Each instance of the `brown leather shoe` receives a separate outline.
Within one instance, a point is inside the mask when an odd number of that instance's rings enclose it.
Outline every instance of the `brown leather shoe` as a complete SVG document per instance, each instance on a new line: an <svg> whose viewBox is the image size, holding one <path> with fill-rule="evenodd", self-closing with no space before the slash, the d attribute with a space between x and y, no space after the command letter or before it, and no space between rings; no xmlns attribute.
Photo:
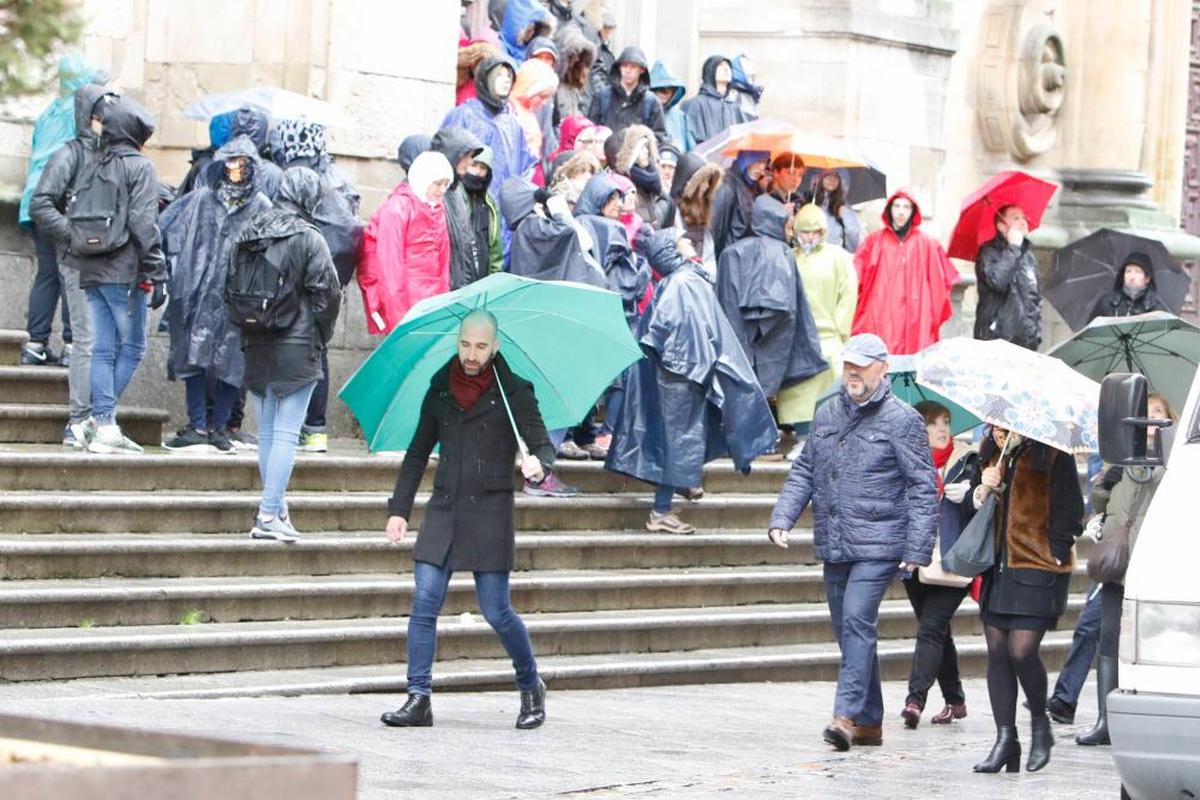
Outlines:
<svg viewBox="0 0 1200 800"><path fill-rule="evenodd" d="M967 710L965 704L947 704L945 707L931 718L931 723L940 725L951 724L953 720L966 718L967 714Z"/></svg>
<svg viewBox="0 0 1200 800"><path fill-rule="evenodd" d="M839 751L848 751L855 737L855 726L850 719L843 717L835 717L831 723L823 731L823 740Z"/></svg>
<svg viewBox="0 0 1200 800"><path fill-rule="evenodd" d="M853 727L852 744L856 746L882 746L882 726L860 726L856 725Z"/></svg>
<svg viewBox="0 0 1200 800"><path fill-rule="evenodd" d="M922 708L915 703L908 703L902 711L901 716L907 728L914 731L919 725L921 718Z"/></svg>

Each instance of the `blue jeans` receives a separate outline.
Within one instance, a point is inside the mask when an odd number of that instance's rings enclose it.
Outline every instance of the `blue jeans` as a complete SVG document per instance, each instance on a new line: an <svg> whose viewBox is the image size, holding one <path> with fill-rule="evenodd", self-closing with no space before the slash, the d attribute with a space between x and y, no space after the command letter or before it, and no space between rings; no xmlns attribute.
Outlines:
<svg viewBox="0 0 1200 800"><path fill-rule="evenodd" d="M202 371L183 378L185 385L185 395L189 424L194 430L201 431L221 430L228 425L234 407L240 395L240 389L213 377L209 373ZM208 405L209 389L212 388L213 404L210 416Z"/></svg>
<svg viewBox="0 0 1200 800"><path fill-rule="evenodd" d="M436 650L436 632L437 618L443 606L452 570L426 562L414 561L415 591L407 638L408 665L407 670L407 691L411 694L430 695L432 690L432 668ZM530 639L524 623L511 606L509 590L509 572L473 572L479 606L484 617L498 635L514 666L517 686L522 691L532 691L538 686L538 673Z"/></svg>
<svg viewBox="0 0 1200 800"><path fill-rule="evenodd" d="M258 461L260 478L263 489L259 510L259 517L286 516L286 506L284 495L292 473L300 431L315 383L305 385L296 391L281 398L268 387L265 395L249 392L258 421Z"/></svg>
<svg viewBox="0 0 1200 800"><path fill-rule="evenodd" d="M147 294L136 286L117 284L102 284L85 288L94 332L91 375L92 413L98 425L111 425L116 423L116 406L146 352Z"/></svg>
<svg viewBox="0 0 1200 800"><path fill-rule="evenodd" d="M884 712L877 649L879 607L898 569L898 561L860 561L856 562L825 563L824 579L831 620L841 653L833 716L846 717L861 726L877 726L882 724Z"/></svg>
<svg viewBox="0 0 1200 800"><path fill-rule="evenodd" d="M1085 683L1098 649L1101 620L1101 593L1093 583L1088 590L1088 599L1078 619L1069 653L1056 682L1052 696L1074 708Z"/></svg>
<svg viewBox="0 0 1200 800"><path fill-rule="evenodd" d="M668 513L671 509L673 498L676 491L674 487L665 485L659 485L656 489L652 508L654 512L662 514Z"/></svg>

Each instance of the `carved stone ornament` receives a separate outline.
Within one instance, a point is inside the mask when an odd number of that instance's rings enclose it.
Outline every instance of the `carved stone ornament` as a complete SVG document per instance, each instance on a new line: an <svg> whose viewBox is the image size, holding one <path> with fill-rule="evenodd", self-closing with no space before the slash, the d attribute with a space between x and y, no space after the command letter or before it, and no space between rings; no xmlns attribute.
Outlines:
<svg viewBox="0 0 1200 800"><path fill-rule="evenodd" d="M984 144L990 150L1007 154L1022 162L1048 151L1055 144L1057 118L1066 96L1067 71L1064 42L1053 26L1044 23L1045 15L1028 13L1024 0L992 0L984 14L978 56L977 89L977 112ZM1030 16L1037 24L1026 22Z"/></svg>

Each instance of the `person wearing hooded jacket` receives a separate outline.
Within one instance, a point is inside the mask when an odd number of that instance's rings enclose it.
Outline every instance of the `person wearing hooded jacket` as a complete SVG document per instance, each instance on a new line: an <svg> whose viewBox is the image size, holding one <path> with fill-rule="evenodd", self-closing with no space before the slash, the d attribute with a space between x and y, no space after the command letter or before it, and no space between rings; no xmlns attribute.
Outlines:
<svg viewBox="0 0 1200 800"><path fill-rule="evenodd" d="M330 251L338 277L339 287L344 288L357 270L365 226L358 214L361 196L349 179L334 166L333 159L328 152L324 127L318 123L300 119L284 119L277 124L278 148L274 155L283 170L301 167L311 169L319 178L319 195L315 205L309 212L310 222L317 227ZM320 353L322 376L312 393L307 414L301 429L301 452L327 453L328 437L326 431L329 388L329 372L327 354L323 348Z"/></svg>
<svg viewBox="0 0 1200 800"><path fill-rule="evenodd" d="M747 55L743 53L735 57L731 63L732 69L731 89L748 121L758 119L758 107L764 90L763 86L754 82L756 76L753 63Z"/></svg>
<svg viewBox="0 0 1200 800"><path fill-rule="evenodd" d="M517 63L524 62L529 55L529 45L535 39L541 37L550 37L554 29L554 19L544 5L535 0L508 0L505 7L502 23L499 30L501 41L509 57Z"/></svg>
<svg viewBox="0 0 1200 800"><path fill-rule="evenodd" d="M94 335L87 295L81 284L81 272L66 265L59 257L60 246L52 236L45 235L34 228L34 239L38 262L38 271L31 289L28 309L31 339L22 350L21 363L25 365L49 363L51 359L43 342L33 338L40 326L49 335L49 317L43 314L39 319L38 302L45 302L48 281L40 284L43 269L53 265L64 300L63 333L67 358L62 359L68 368L69 415L63 438L64 447L86 448L95 431L91 399L91 364ZM75 93L74 102L76 133L75 141L56 150L38 170L39 180L30 196L28 206L33 218L54 211L51 218L65 209L72 178L99 146L100 138L94 128L100 128L106 102L110 102L117 97L99 84L91 83L80 87Z"/></svg>
<svg viewBox="0 0 1200 800"><path fill-rule="evenodd" d="M633 253L625 227L619 222L619 211L622 200L620 191L608 173L600 172L589 180L576 203L574 216L587 231L592 243L592 255L607 277L607 288L621 296L626 318L632 328L636 324L638 303L642 298L650 281L650 272Z"/></svg>
<svg viewBox="0 0 1200 800"><path fill-rule="evenodd" d="M154 119L144 107L129 98L117 98L103 107L99 148L91 155L84 146L63 149L61 159L55 155L40 179L30 204L34 222L62 247L60 263L78 272L79 284L87 295L88 313L94 336L90 371L92 418L96 428L87 440L88 451L99 453L142 453L142 448L123 434L117 422L117 408L122 395L145 354L148 307L158 308L165 300L164 286L167 276L158 226L158 177L151 161L142 154L142 149L155 130ZM117 194L126 204L127 241L111 252L92 256L79 255L70 250L71 224L64 212L68 192L74 187L75 169L103 169L114 160L118 161L125 180L124 191Z"/></svg>
<svg viewBox="0 0 1200 800"><path fill-rule="evenodd" d="M687 153L682 156L677 164L670 193L674 208L667 225L678 227L688 239L700 259L706 274L711 282L716 283L717 262L712 231L712 224L715 199L722 185L724 172L720 166L706 161L694 153Z"/></svg>
<svg viewBox="0 0 1200 800"><path fill-rule="evenodd" d="M756 198L767 191L771 177L770 166L770 153L766 151L739 151L735 157L734 162L726 172L713 202L712 231L714 256L719 259L726 248L751 234L751 211Z"/></svg>
<svg viewBox="0 0 1200 800"><path fill-rule="evenodd" d="M633 125L624 130L614 161L610 161L610 169L617 174L627 176L636 189L635 210L645 224L655 229L661 228L671 216L672 204L665 190L659 168L659 154L657 140L653 132L647 126Z"/></svg>
<svg viewBox="0 0 1200 800"><path fill-rule="evenodd" d="M429 149L433 139L427 134L418 133L407 136L398 147L396 161L406 174L404 180L407 180L407 174L417 156Z"/></svg>
<svg viewBox="0 0 1200 800"><path fill-rule="evenodd" d="M701 87L697 95L684 102L681 107L687 118L690 131L698 145L733 125L751 121L739 105L737 93L733 91L731 85L733 74L732 62L724 56L714 55L706 59L702 68Z"/></svg>
<svg viewBox="0 0 1200 800"><path fill-rule="evenodd" d="M843 249L826 241L826 215L819 207L810 203L800 209L793 220L794 242L793 250L797 269L816 324L822 353L829 364L828 369L797 384L780 389L777 410L779 423L793 425L797 435L806 435L813 419L817 400L838 380L841 368L838 358L850 336L858 297L857 277L851 255ZM789 455L798 457L798 450Z"/></svg>
<svg viewBox="0 0 1200 800"><path fill-rule="evenodd" d="M1170 312L1169 306L1156 294L1153 264L1149 256L1143 252L1135 251L1127 256L1115 279L1113 290L1099 298L1092 312L1092 317L1115 317L1132 316L1157 311Z"/></svg>
<svg viewBox="0 0 1200 800"><path fill-rule="evenodd" d="M587 111L591 101L589 74L596 58L596 44L587 37L579 26L571 24L559 27L554 37L560 54L558 73L560 81L555 100L554 123L559 126L572 115L582 115Z"/></svg>
<svg viewBox="0 0 1200 800"><path fill-rule="evenodd" d="M259 441L258 461L262 495L250 538L294 542L299 538L290 520L284 495L291 475L299 435L317 382L327 378L324 354L340 309L341 288L327 242L314 223L313 215L322 200L323 189L320 177L307 167L299 166L285 170L274 208L265 209L250 220L237 237L237 246L263 250L262 257L285 275L300 297L299 312L287 330L267 333L242 331L242 344L245 360L245 384L258 421Z"/></svg>
<svg viewBox="0 0 1200 800"><path fill-rule="evenodd" d="M1020 206L1010 205L998 209L995 218L996 236L980 246L976 260L977 291L978 295L974 336L981 340L1003 339L1036 352L1041 343L1042 333L1040 278L1036 259L1028 239L1029 225Z"/></svg>
<svg viewBox="0 0 1200 800"><path fill-rule="evenodd" d="M90 127L91 109L100 95L96 95L83 111L88 115L81 120L80 90L108 82L108 73L94 67L77 54L63 56L58 62L59 96L44 109L35 122L31 142L31 151L24 190L21 196L18 212L18 224L31 230L36 256L36 269L30 289L26 317L29 340L22 348L20 363L27 366L51 365L59 363L48 347L55 310L62 298L63 366L70 366L74 354L84 366L90 362L90 329L86 314L86 299L75 278L58 263L54 242L36 229L30 210L30 203L41 176L51 157L73 139L93 150L98 139ZM75 331L71 320L73 312L79 314L78 326L84 349L73 354ZM64 445L81 446L71 437L69 424L64 436Z"/></svg>
<svg viewBox="0 0 1200 800"><path fill-rule="evenodd" d="M218 150L204 174L205 184L168 206L160 221L171 274L169 288L171 299L166 315L170 339L168 378L184 381L189 425L163 446L173 451L233 453L228 427L243 382L244 364L239 329L231 322L223 297L232 254L239 234L254 216L271 207L271 202L259 188L260 160L255 143L245 135L235 137ZM213 398L210 412L208 398L211 383Z"/></svg>
<svg viewBox="0 0 1200 800"><path fill-rule="evenodd" d="M468 130L442 129L435 134L431 149L444 155L454 169L455 176L444 200L450 247L450 290L456 290L501 270L503 266L503 251L499 234L499 212L488 191L491 178L490 153L485 153L486 148Z"/></svg>
<svg viewBox="0 0 1200 800"><path fill-rule="evenodd" d="M753 459L773 448L778 436L769 406L736 333L722 310L688 238L670 227L642 238L639 247L660 279L654 297L637 324L636 337L645 356L626 373L624 397L617 412L605 468L656 485L655 501L645 526L651 531L690 533L695 529L672 512L671 503L675 493L701 486L703 465L718 458L731 457L738 471L748 475Z"/></svg>
<svg viewBox="0 0 1200 800"><path fill-rule="evenodd" d="M454 176L454 169L442 153L430 150L417 157L412 164L407 181L398 185L371 218L364 234L363 251L357 278L362 293L368 333L388 334L397 326L411 307L422 299L450 291L450 245L444 202L444 196Z"/></svg>
<svg viewBox="0 0 1200 800"><path fill-rule="evenodd" d="M544 162L557 148L557 137L553 123L553 99L558 86L558 77L553 68L540 59L531 58L519 67L510 98L510 108L520 123L529 149L538 158L538 167L544 171Z"/></svg>
<svg viewBox="0 0 1200 800"><path fill-rule="evenodd" d="M920 208L912 194L901 188L889 198L881 215L885 226L867 236L854 256L859 283L859 299L851 334L874 333L883 339L891 355L910 355L940 340L940 327L952 314L951 289L960 278L939 242L919 229L922 221Z"/></svg>
<svg viewBox="0 0 1200 800"><path fill-rule="evenodd" d="M650 88L659 98L664 110L664 120L668 138L682 154L690 151L696 143L691 131L688 119L680 104L686 93L686 84L672 74L668 66L662 60L656 60L650 71Z"/></svg>
<svg viewBox="0 0 1200 800"><path fill-rule="evenodd" d="M633 46L624 49L611 68L609 85L597 91L593 97L587 115L595 123L612 129L615 137L631 125L639 124L650 128L659 140L666 140L667 134L662 105L658 98L649 88L649 64L641 48Z"/></svg>
<svg viewBox="0 0 1200 800"><path fill-rule="evenodd" d="M269 199L273 199L277 193L282 176L282 169L271 160L270 135L270 120L266 113L256 107L244 106L232 112L233 116L229 131L228 140L243 136L249 138L255 149L258 159L255 168L257 172L256 182L259 190ZM219 172L223 169L222 165L204 166L204 170Z"/></svg>
<svg viewBox="0 0 1200 800"><path fill-rule="evenodd" d="M511 112L508 102L517 73L517 65L507 56L485 60L476 73L477 96L451 110L442 122L441 128L462 128L473 134L482 144L491 148L494 158L492 183L489 190L495 200L500 201L500 188L510 177L527 177L538 161L538 156L529 146L518 118ZM507 225L501 227L506 251L509 242L507 230L512 224L506 219Z"/></svg>
<svg viewBox="0 0 1200 800"><path fill-rule="evenodd" d="M775 197L764 194L754 201L752 219L752 236L735 243L723 252L719 259L716 291L719 302L753 366L760 384L768 397L774 397L781 389L825 372L829 365L822 352L816 324L788 242L788 213Z"/></svg>

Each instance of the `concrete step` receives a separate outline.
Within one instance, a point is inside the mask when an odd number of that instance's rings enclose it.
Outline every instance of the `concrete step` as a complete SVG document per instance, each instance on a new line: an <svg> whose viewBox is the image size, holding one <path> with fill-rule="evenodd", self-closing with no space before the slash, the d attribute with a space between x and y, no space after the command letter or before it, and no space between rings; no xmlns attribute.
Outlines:
<svg viewBox="0 0 1200 800"><path fill-rule="evenodd" d="M553 717L555 690L743 682L780 682L834 680L841 655L829 642L765 647L721 648L655 653L596 655L538 655L538 670L552 691L547 705ZM123 677L54 683L54 697L74 692L87 697L161 699L204 699L366 693L403 694L407 688L404 665L400 662L374 665L134 678ZM498 658L435 662L434 692L460 691L513 690L512 662ZM914 640L906 638L881 641L878 651L884 680L904 680L910 670ZM955 635L961 673L964 678L984 676L987 649L981 635ZM1041 644L1041 656L1051 671L1058 669L1070 647L1070 632L1049 632ZM986 714L987 697L968 697L968 707L973 713ZM38 693L38 683L28 683L30 694Z"/></svg>
<svg viewBox="0 0 1200 800"><path fill-rule="evenodd" d="M79 626L84 619L92 626L172 625L187 619L207 623L284 620L326 620L400 616L410 611L415 587L411 575L366 574L350 576L266 576L249 578L125 579L6 581L0 584L0 628L46 628ZM616 569L513 572L510 588L514 605L528 612L555 612L751 605L767 603L809 603L825 599L820 566L760 567L665 569ZM452 578L443 613L453 615L477 610L473 578L466 573ZM897 585L895 597L904 596Z"/></svg>
<svg viewBox="0 0 1200 800"><path fill-rule="evenodd" d="M0 628L35 628L156 625L285 620L328 620L399 616L411 610L414 588L411 575L366 573L357 575L91 579L81 580L13 580L0 582ZM772 603L820 603L826 599L821 566L796 564L779 566L567 569L516 571L511 578L513 605L529 612L554 612L753 605ZM468 574L453 577L444 611L449 615L477 609L473 582ZM888 598L905 599L902 582L893 583ZM1081 568L1073 589L1083 591L1088 583Z"/></svg>
<svg viewBox="0 0 1200 800"><path fill-rule="evenodd" d="M21 349L28 340L28 334L22 330L0 330L0 364L17 365L20 359Z"/></svg>
<svg viewBox="0 0 1200 800"><path fill-rule="evenodd" d="M0 491L56 491L68 485L78 490L154 491L184 488L194 491L239 491L260 486L256 453L228 455L191 455L152 448L138 456L102 456L54 448L9 446L0 448ZM290 486L293 491L366 491L389 492L393 489L402 459L394 455L367 455L361 443L339 443L331 454L298 454ZM727 459L706 466L703 483L708 493L777 494L784 482L789 464L778 462L756 463L751 474L743 477ZM555 469L563 480L587 493L651 492L648 484L605 470L602 463L563 461ZM426 472L423 490L431 489L434 464ZM43 373L55 371L38 368L27 368ZM513 485L520 486L516 472Z"/></svg>
<svg viewBox="0 0 1200 800"><path fill-rule="evenodd" d="M64 404L31 405L9 404L0 404L0 441L14 443L61 444L64 430L69 418L69 407ZM140 445L161 444L162 427L169 418L169 414L163 410L121 406L118 410L118 421L124 433Z"/></svg>
<svg viewBox="0 0 1200 800"><path fill-rule="evenodd" d="M153 533L168 532L227 533L249 531L260 497L254 492L193 493L181 492L7 492L0 494L0 523L5 533ZM643 528L652 503L650 492L635 494L585 495L565 499L516 496L515 527L521 531L570 530L631 530ZM298 530L317 532L381 529L385 523L387 493L294 493L287 496L290 512ZM702 531L756 528L765 529L776 498L768 494L740 495L714 495L682 507L681 515ZM428 494L420 494L411 521L418 529ZM808 511L798 525L810 524Z"/></svg>
<svg viewBox="0 0 1200 800"><path fill-rule="evenodd" d="M413 539L391 546L380 531L370 532L306 535L297 544L286 546L250 540L244 535L204 534L45 534L0 536L0 588L9 580L178 577L312 576L375 573L402 574L411 571ZM761 529L749 529L679 536L645 532L577 531L516 534L516 570L530 570L737 567L812 564L812 534L796 530L787 551L768 545Z"/></svg>
<svg viewBox="0 0 1200 800"><path fill-rule="evenodd" d="M105 628L0 629L0 680L18 681L110 676L131 676L393 664L403 661L406 631L403 619L372 618L340 621L298 621ZM731 648L756 648L809 643L831 648L827 606L823 603L781 605L523 614L527 628L539 656L641 654ZM504 653L495 634L479 615L443 618L439 624L439 661L444 665L460 659L501 658ZM881 639L910 636L916 624L907 601L891 599L881 609L879 623ZM979 626L973 603L968 599L960 610L963 626Z"/></svg>
<svg viewBox="0 0 1200 800"><path fill-rule="evenodd" d="M26 404L31 405L66 404L68 400L68 370L61 368L53 368L37 366L0 366L0 404Z"/></svg>

